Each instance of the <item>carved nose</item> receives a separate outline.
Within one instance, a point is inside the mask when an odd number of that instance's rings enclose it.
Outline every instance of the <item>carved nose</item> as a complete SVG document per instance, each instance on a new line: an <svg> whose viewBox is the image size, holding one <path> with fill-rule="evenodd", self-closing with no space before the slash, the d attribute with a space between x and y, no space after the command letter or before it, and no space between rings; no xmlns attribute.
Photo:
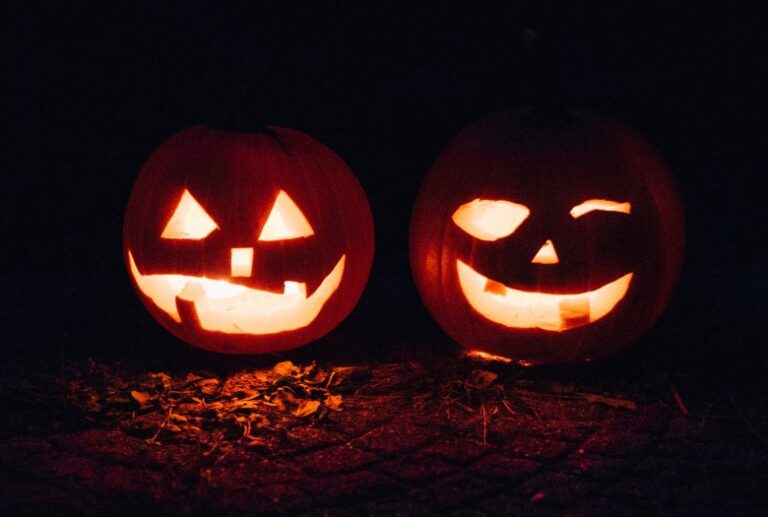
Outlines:
<svg viewBox="0 0 768 517"><path fill-rule="evenodd" d="M559 263L559 259L552 240L548 239L541 247L531 261L531 263L544 264L555 264Z"/></svg>
<svg viewBox="0 0 768 517"><path fill-rule="evenodd" d="M253 255L253 248L231 248L231 276L250 277L252 273Z"/></svg>

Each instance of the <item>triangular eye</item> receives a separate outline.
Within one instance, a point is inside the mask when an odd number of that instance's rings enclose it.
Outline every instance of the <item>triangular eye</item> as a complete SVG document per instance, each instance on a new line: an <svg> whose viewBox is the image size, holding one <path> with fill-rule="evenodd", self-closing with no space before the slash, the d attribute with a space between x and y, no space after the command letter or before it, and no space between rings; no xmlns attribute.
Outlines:
<svg viewBox="0 0 768 517"><path fill-rule="evenodd" d="M185 189L173 213L161 235L162 239L178 239L199 240L205 238L215 229L219 228L215 222L188 190Z"/></svg>
<svg viewBox="0 0 768 517"><path fill-rule="evenodd" d="M278 194L264 226L258 238L259 241L273 241L291 239L306 237L313 235L314 231L304 215L299 208L286 192L281 190Z"/></svg>

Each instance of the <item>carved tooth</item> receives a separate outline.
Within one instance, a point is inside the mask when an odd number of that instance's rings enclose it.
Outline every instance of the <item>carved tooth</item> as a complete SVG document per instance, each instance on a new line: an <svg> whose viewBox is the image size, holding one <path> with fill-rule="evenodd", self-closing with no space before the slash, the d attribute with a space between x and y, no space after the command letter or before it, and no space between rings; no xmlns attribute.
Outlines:
<svg viewBox="0 0 768 517"><path fill-rule="evenodd" d="M297 295L303 298L306 298L306 284L302 282L288 281L284 281L284 294L293 296Z"/></svg>
<svg viewBox="0 0 768 517"><path fill-rule="evenodd" d="M487 279L484 290L489 293L501 296L505 295L507 291L507 287L503 284L491 279Z"/></svg>
<svg viewBox="0 0 768 517"><path fill-rule="evenodd" d="M590 301L588 297L583 296L572 298L567 298L561 301L558 306L560 311L560 318L565 329L580 326L590 322Z"/></svg>
<svg viewBox="0 0 768 517"><path fill-rule="evenodd" d="M204 287L197 282L191 280L187 281L183 289L179 292L177 296L182 299L190 301L195 301L199 298L205 295L205 291Z"/></svg>

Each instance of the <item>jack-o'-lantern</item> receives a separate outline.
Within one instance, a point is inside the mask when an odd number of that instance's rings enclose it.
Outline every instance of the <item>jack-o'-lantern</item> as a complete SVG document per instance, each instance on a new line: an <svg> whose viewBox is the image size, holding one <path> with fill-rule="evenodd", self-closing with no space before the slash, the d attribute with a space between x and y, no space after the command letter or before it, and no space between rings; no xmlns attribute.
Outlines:
<svg viewBox="0 0 768 517"><path fill-rule="evenodd" d="M142 169L132 191L124 220L124 257L133 283L145 307L162 325L184 341L201 348L224 353L266 353L298 347L325 335L346 317L358 301L369 276L373 255L373 223L367 199L355 176L335 153L300 131L273 127L264 132L229 132L198 125L175 134L154 151Z"/></svg>
<svg viewBox="0 0 768 517"><path fill-rule="evenodd" d="M522 109L493 116L466 127L439 156L424 181L413 211L410 234L410 261L415 282L428 310L445 331L468 349L536 364L588 360L613 354L635 340L653 324L668 304L681 268L684 242L683 211L672 177L655 150L635 133L618 124L589 115L564 111L557 115Z"/></svg>

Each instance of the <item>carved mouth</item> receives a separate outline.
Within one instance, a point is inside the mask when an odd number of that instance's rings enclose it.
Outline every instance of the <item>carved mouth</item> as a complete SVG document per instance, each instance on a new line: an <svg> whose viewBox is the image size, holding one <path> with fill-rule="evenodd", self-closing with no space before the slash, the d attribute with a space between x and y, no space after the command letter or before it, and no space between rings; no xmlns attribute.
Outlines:
<svg viewBox="0 0 768 517"><path fill-rule="evenodd" d="M306 284L302 282L284 281L284 293L278 293L251 288L222 280L175 274L162 274L142 275L136 265L130 250L128 254L131 272L140 290L173 319L180 324L181 318L178 303L191 303L195 310L201 327L205 330L236 334L264 335L293 330L305 327L315 320L323 306L338 288L343 275L345 264L345 254L340 258L332 270L308 298L306 291Z"/></svg>
<svg viewBox="0 0 768 517"><path fill-rule="evenodd" d="M634 274L628 273L594 290L570 294L559 294L536 292L514 289L493 280L479 273L462 261L457 260L457 274L462 291L471 307L487 319L510 328L536 328L548 331L560 332L595 322L610 313L619 301L625 296Z"/></svg>

